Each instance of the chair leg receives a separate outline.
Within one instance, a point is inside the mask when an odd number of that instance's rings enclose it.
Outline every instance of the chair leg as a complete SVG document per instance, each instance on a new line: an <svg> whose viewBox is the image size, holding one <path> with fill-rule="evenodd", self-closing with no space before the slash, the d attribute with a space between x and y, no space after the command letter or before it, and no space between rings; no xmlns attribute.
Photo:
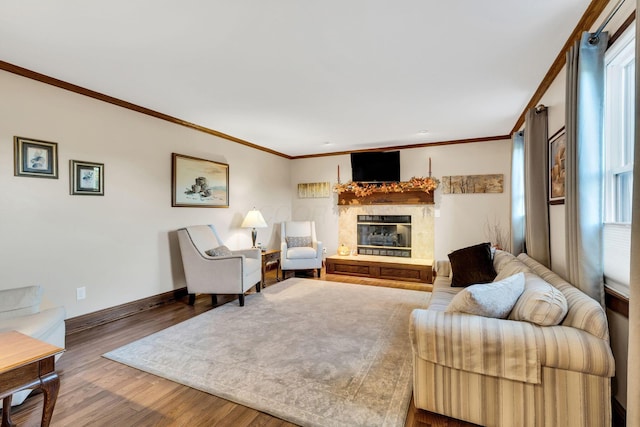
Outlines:
<svg viewBox="0 0 640 427"><path fill-rule="evenodd" d="M317 271L317 277L320 278L321 276L321 268L318 268Z"/></svg>
<svg viewBox="0 0 640 427"><path fill-rule="evenodd" d="M189 305L193 306L195 302L195 294L188 294L188 305Z"/></svg>
<svg viewBox="0 0 640 427"><path fill-rule="evenodd" d="M256 292L260 293L261 291L261 282L257 282L255 286L256 288Z"/></svg>
<svg viewBox="0 0 640 427"><path fill-rule="evenodd" d="M211 297L212 305L215 307L217 304L217 296L216 294L212 294Z"/></svg>
<svg viewBox="0 0 640 427"><path fill-rule="evenodd" d="M240 294L239 297L239 304L242 308L244 306L245 300L245 296L244 294Z"/></svg>

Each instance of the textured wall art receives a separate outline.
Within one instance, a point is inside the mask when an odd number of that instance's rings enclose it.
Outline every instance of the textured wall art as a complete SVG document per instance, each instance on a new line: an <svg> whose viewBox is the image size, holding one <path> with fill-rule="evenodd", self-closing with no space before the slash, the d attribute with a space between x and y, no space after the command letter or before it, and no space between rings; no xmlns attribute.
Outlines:
<svg viewBox="0 0 640 427"><path fill-rule="evenodd" d="M486 175L469 175L443 176L441 180L443 194L461 194L484 193L503 193L503 188L504 174L488 174Z"/></svg>
<svg viewBox="0 0 640 427"><path fill-rule="evenodd" d="M331 193L330 188L330 182L320 182L316 183L298 183L298 198L329 198Z"/></svg>

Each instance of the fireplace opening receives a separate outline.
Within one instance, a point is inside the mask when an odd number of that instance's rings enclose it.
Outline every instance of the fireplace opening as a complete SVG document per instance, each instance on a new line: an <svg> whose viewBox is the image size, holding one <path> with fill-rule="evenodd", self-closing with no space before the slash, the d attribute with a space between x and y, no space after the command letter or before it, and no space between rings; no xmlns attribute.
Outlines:
<svg viewBox="0 0 640 427"><path fill-rule="evenodd" d="M404 257L411 257L411 215L357 215L357 254L366 255Z"/></svg>

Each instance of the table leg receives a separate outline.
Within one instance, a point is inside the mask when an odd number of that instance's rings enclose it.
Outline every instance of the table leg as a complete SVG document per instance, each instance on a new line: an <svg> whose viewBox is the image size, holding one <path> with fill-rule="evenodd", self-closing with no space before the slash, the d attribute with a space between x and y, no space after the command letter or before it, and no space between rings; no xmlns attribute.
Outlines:
<svg viewBox="0 0 640 427"><path fill-rule="evenodd" d="M2 418L2 422L1 426L4 427L13 427L17 426L11 421L11 414L10 416L11 409L12 395L8 395L3 399Z"/></svg>
<svg viewBox="0 0 640 427"><path fill-rule="evenodd" d="M41 386L44 396L44 403L41 426L44 427L48 427L51 421L54 408L56 403L60 385L59 377L56 372L53 372L41 378Z"/></svg>

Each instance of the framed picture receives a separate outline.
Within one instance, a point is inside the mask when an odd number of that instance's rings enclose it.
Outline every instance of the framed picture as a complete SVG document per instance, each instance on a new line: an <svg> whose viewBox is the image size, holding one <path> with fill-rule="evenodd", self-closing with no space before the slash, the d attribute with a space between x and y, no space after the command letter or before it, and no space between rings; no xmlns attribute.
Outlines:
<svg viewBox="0 0 640 427"><path fill-rule="evenodd" d="M104 196L104 164L100 163L89 162L74 160L70 160L70 195L91 195Z"/></svg>
<svg viewBox="0 0 640 427"><path fill-rule="evenodd" d="M565 177L566 135L564 126L549 139L549 204L564 204L565 196Z"/></svg>
<svg viewBox="0 0 640 427"><path fill-rule="evenodd" d="M14 138L14 176L22 176L58 179L58 160L57 143L37 140L16 136Z"/></svg>
<svg viewBox="0 0 640 427"><path fill-rule="evenodd" d="M229 164L172 153L172 207L220 207L224 208L229 207Z"/></svg>

